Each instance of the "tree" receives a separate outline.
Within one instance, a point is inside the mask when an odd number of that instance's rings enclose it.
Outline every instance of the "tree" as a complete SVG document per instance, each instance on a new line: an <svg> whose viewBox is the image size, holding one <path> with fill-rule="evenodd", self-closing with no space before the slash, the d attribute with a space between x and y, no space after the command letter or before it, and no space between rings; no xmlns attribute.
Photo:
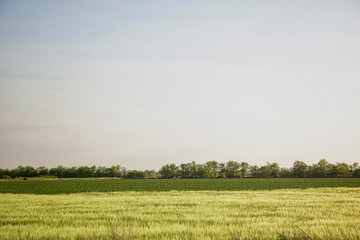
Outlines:
<svg viewBox="0 0 360 240"><path fill-rule="evenodd" d="M17 177L26 177L26 168L24 166L20 165L14 170L14 175Z"/></svg>
<svg viewBox="0 0 360 240"><path fill-rule="evenodd" d="M349 171L349 166L345 163L335 163L337 164L332 164L330 165L330 169L328 175L330 177L347 177L351 176L350 169Z"/></svg>
<svg viewBox="0 0 360 240"><path fill-rule="evenodd" d="M219 176L223 177L224 179L226 176L225 169L226 171L225 165L226 167L225 163L219 163L219 165L218 170L219 168L218 172Z"/></svg>
<svg viewBox="0 0 360 240"><path fill-rule="evenodd" d="M151 178L152 179L157 178L156 173L156 171L154 170L145 170L145 174L146 176L144 177Z"/></svg>
<svg viewBox="0 0 360 240"><path fill-rule="evenodd" d="M243 178L245 178L249 167L249 164L247 162L243 162L240 164L241 169L240 170L242 179Z"/></svg>
<svg viewBox="0 0 360 240"><path fill-rule="evenodd" d="M307 176L307 174L308 166L302 161L295 161L293 165L293 169L292 167L294 177L302 178Z"/></svg>
<svg viewBox="0 0 360 240"><path fill-rule="evenodd" d="M25 169L25 177L34 177L38 176L38 172L37 171L34 167L30 166L26 166Z"/></svg>
<svg viewBox="0 0 360 240"><path fill-rule="evenodd" d="M251 176L257 178L255 177L259 177L259 167L256 165L252 166L250 166L250 170Z"/></svg>
<svg viewBox="0 0 360 240"><path fill-rule="evenodd" d="M239 171L240 167L240 164L238 162L234 161L229 161L226 163L225 170L226 177L231 178L236 176Z"/></svg>
<svg viewBox="0 0 360 240"><path fill-rule="evenodd" d="M216 161L208 161L207 163L206 161L206 166L207 172L211 178L216 178L218 175L218 171L219 163Z"/></svg>
<svg viewBox="0 0 360 240"><path fill-rule="evenodd" d="M116 166L112 165L110 168L106 168L106 177L114 177L116 173Z"/></svg>
<svg viewBox="0 0 360 240"><path fill-rule="evenodd" d="M286 168L280 168L278 163L267 163L266 165L259 167L257 165L251 166L245 162L239 163L235 161L229 161L225 163L219 163L216 161L209 161L204 164L196 164L195 160L190 163L184 163L179 166L175 164L166 164L157 172L154 170L139 171L135 170L129 171L119 165L112 165L111 167L95 166L66 167L60 166L49 169L44 166L35 168L31 166L25 166L20 165L14 169L0 169L0 178L32 177L49 175L61 178L73 178L80 177L84 178L93 177L119 177L142 178L168 178L197 176L203 178L214 178L219 176L224 177L234 177L238 176L245 177L249 174L249 176L256 178L260 177L264 178L273 177L346 177L360 177L360 169L358 163L348 164L339 162L335 164L328 163L325 159L321 159L318 163L307 166L303 161L295 161L293 165L290 169Z"/></svg>
<svg viewBox="0 0 360 240"><path fill-rule="evenodd" d="M81 177L77 174L79 174L78 172L78 168L76 167L72 167L70 168L65 168L65 169L64 173L62 177L67 178L74 178Z"/></svg>
<svg viewBox="0 0 360 240"><path fill-rule="evenodd" d="M145 178L145 173L144 171L130 170L128 171L127 172L127 177L130 178Z"/></svg>
<svg viewBox="0 0 360 240"><path fill-rule="evenodd" d="M0 169L0 179L12 179L10 178L14 177L11 171L12 170L6 169Z"/></svg>
<svg viewBox="0 0 360 240"><path fill-rule="evenodd" d="M311 176L316 177L325 177L329 175L329 173L331 166L326 160L327 159L321 159L318 163L313 165L309 170Z"/></svg>
<svg viewBox="0 0 360 240"><path fill-rule="evenodd" d="M163 166L162 167L159 172L161 174L162 178L177 177L178 175L178 166L177 168L176 164L167 164Z"/></svg>
<svg viewBox="0 0 360 240"><path fill-rule="evenodd" d="M265 166L261 166L258 171L259 178L260 177L265 178L267 178L271 177L271 165L268 161L267 164Z"/></svg>
<svg viewBox="0 0 360 240"><path fill-rule="evenodd" d="M356 162L350 165L349 166L349 170L351 174L356 170L357 167L358 169L358 163Z"/></svg>
<svg viewBox="0 0 360 240"><path fill-rule="evenodd" d="M49 169L44 166L40 166L42 167L38 167L37 170L38 174L41 176L45 176L49 174Z"/></svg>
<svg viewBox="0 0 360 240"><path fill-rule="evenodd" d="M207 174L207 170L205 164L197 164L197 168L196 175L197 176L201 178L205 178Z"/></svg>
<svg viewBox="0 0 360 240"><path fill-rule="evenodd" d="M114 172L114 177L119 177L117 178L126 177L127 173L126 168L119 166L121 165L116 165L114 166L113 164L112 168Z"/></svg>
<svg viewBox="0 0 360 240"><path fill-rule="evenodd" d="M171 175L170 165L169 164L165 164L167 165L162 166L160 170L159 171L160 175L161 173L162 178L169 178Z"/></svg>
<svg viewBox="0 0 360 240"><path fill-rule="evenodd" d="M280 168L278 163L274 163L270 165L270 169L271 173L270 172L271 177L279 177L280 172Z"/></svg>
<svg viewBox="0 0 360 240"><path fill-rule="evenodd" d="M50 175L60 177L58 178L63 178L65 174L66 168L60 165L61 166L59 166L56 168L51 168L50 171Z"/></svg>
<svg viewBox="0 0 360 240"><path fill-rule="evenodd" d="M337 163L336 166L338 170L338 175L339 173L338 177L350 177L351 175L350 169L348 164L344 163Z"/></svg>
<svg viewBox="0 0 360 240"><path fill-rule="evenodd" d="M195 161L192 161L190 164L190 175L192 176L196 176L197 174L197 165Z"/></svg>
<svg viewBox="0 0 360 240"><path fill-rule="evenodd" d="M356 178L360 177L360 170L359 165L356 161L352 166L352 177L358 177Z"/></svg>
<svg viewBox="0 0 360 240"><path fill-rule="evenodd" d="M169 169L170 167L171 176L173 177L177 177L178 175L178 166L177 168L176 164L172 163L174 164L170 164Z"/></svg>
<svg viewBox="0 0 360 240"><path fill-rule="evenodd" d="M91 175L90 168L86 166L81 166L76 170L75 175L75 177L82 178L86 178L91 177Z"/></svg>
<svg viewBox="0 0 360 240"><path fill-rule="evenodd" d="M106 175L105 176L106 172L106 167L102 166L98 166L96 170L95 175L97 177L105 177Z"/></svg>
<svg viewBox="0 0 360 240"><path fill-rule="evenodd" d="M188 177L191 173L191 164L189 163L185 163L187 164L180 164L179 173L179 175L183 178Z"/></svg>
<svg viewBox="0 0 360 240"><path fill-rule="evenodd" d="M95 165L94 165L90 167L91 176L94 177L95 177L97 168L96 167Z"/></svg>
<svg viewBox="0 0 360 240"><path fill-rule="evenodd" d="M281 168L279 175L279 176L283 178L287 178L292 177L292 171L290 169L286 168Z"/></svg>

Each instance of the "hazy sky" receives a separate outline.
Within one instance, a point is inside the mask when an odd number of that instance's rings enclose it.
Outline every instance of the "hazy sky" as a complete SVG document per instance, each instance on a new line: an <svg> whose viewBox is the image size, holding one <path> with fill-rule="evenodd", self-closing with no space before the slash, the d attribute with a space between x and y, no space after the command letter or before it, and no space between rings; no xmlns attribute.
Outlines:
<svg viewBox="0 0 360 240"><path fill-rule="evenodd" d="M314 163L325 157L330 162L360 162L360 2L356 0L240 1L186 1L20 1L0 0L0 168L13 168L19 165L46 166L112 165L119 164L130 169L159 169L164 163L184 163L194 160L201 163L211 160L222 162L231 160L246 161L252 164L264 164L269 161L288 167L296 160Z"/></svg>

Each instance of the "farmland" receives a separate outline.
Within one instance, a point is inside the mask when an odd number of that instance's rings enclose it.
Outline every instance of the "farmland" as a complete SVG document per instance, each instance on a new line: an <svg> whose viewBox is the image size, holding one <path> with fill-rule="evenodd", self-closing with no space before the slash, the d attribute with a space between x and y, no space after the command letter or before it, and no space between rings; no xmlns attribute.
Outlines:
<svg viewBox="0 0 360 240"><path fill-rule="evenodd" d="M64 194L86 192L108 192L131 191L143 191L147 192L158 191L230 191L257 190L293 189L335 187L360 187L360 178L345 178L333 179L329 178L307 179L302 179L166 179L158 180L142 179L137 180L93 179L50 180L42 180L14 181L10 180L0 181L0 193L18 193L41 194Z"/></svg>
<svg viewBox="0 0 360 240"><path fill-rule="evenodd" d="M360 232L358 228L360 224L360 189L354 188L323 188L321 189L304 189L261 191L225 191L221 192L213 191L128 192L106 193L83 193L64 195L58 195L2 194L0 198L0 226L1 239L125 239L276 239L280 238L299 239L360 239Z"/></svg>
<svg viewBox="0 0 360 240"><path fill-rule="evenodd" d="M176 239L360 239L360 179L191 179L147 180L74 179L70 180L56 180L0 181L0 239Z"/></svg>

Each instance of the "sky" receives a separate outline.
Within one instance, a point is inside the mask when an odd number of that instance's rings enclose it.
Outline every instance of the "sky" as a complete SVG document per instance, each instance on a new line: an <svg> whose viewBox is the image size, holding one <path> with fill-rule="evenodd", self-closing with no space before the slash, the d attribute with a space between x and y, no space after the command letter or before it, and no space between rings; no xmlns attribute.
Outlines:
<svg viewBox="0 0 360 240"><path fill-rule="evenodd" d="M224 162L231 160L261 165L267 162L278 162L280 166L290 167L296 159L312 164L324 158L331 162L360 162L360 2L356 0L313 0L195 1L145 1L21 1L0 0L0 168L13 168L22 165L55 167L59 165L68 166L96 165L109 166L118 164L129 169L157 169L168 163L204 162L213 160Z"/></svg>

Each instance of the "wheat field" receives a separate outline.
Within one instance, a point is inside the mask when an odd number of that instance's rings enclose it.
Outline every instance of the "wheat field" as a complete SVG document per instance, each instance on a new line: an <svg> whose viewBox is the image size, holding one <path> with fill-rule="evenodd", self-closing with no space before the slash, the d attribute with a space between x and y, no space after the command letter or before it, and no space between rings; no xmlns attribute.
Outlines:
<svg viewBox="0 0 360 240"><path fill-rule="evenodd" d="M265 191L189 191L84 193L53 195L12 194L0 194L0 239L360 239L360 188L319 188L317 189L288 189Z"/></svg>

